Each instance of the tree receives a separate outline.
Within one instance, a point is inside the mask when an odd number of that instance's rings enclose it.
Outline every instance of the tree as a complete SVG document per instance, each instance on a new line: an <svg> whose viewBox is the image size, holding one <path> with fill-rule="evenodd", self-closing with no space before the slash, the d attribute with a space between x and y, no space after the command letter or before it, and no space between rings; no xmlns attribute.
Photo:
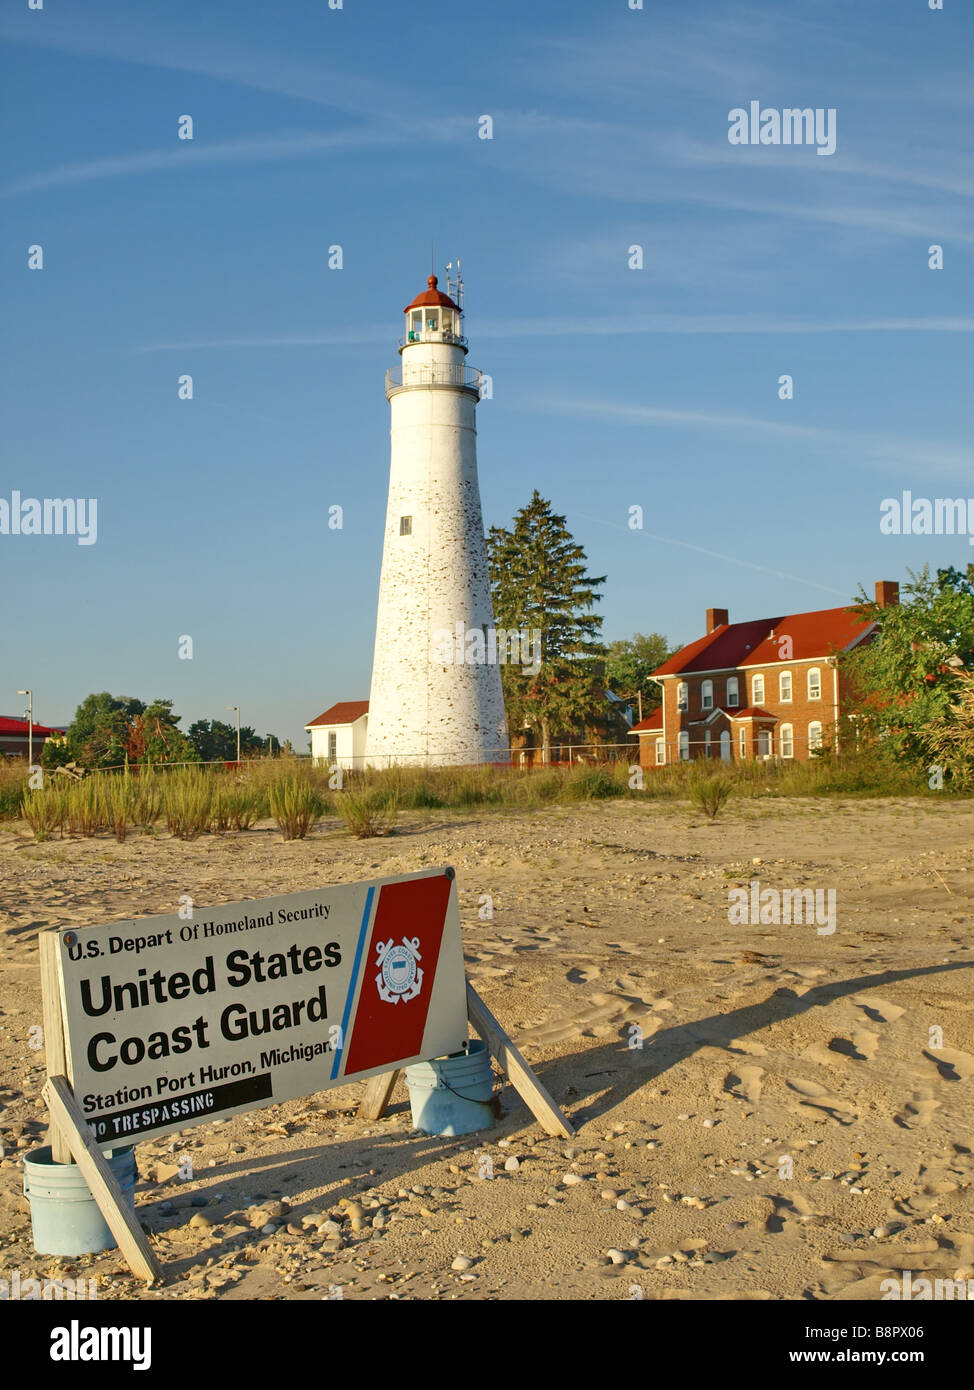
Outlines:
<svg viewBox="0 0 974 1390"><path fill-rule="evenodd" d="M602 619L590 610L602 597L597 591L606 579L586 574L586 555L567 529L566 518L552 513L550 503L535 490L528 505L515 515L513 529L491 528L487 540L495 623L508 632L527 631L540 645L540 668L535 670L530 663L501 665L508 724L512 731L527 726L540 728L544 762L549 761L553 731L566 732L598 718L604 708L604 646L598 641Z"/></svg>
<svg viewBox="0 0 974 1390"><path fill-rule="evenodd" d="M895 757L921 764L937 761L937 749L944 747L944 732L954 726L964 703L964 670L974 662L974 563L963 573L955 568L939 569L932 578L927 565L903 587L900 603L881 609L861 591L857 611L880 627L878 639L839 659L855 693L855 729L861 739L878 742Z"/></svg>
<svg viewBox="0 0 974 1390"><path fill-rule="evenodd" d="M172 712L172 700L158 699L151 702L133 722L128 752L130 761L155 763L197 761L197 755L191 741L178 727L180 717Z"/></svg>
<svg viewBox="0 0 974 1390"><path fill-rule="evenodd" d="M112 766L124 763L133 719L144 712L146 706L138 699L126 696L114 697L107 691L87 696L78 707L67 734L68 746L72 758L90 767Z"/></svg>
<svg viewBox="0 0 974 1390"><path fill-rule="evenodd" d="M237 740L236 726L219 720L199 720L189 727L188 735L193 745L201 762L230 761L236 760ZM260 739L252 726L241 726L240 735L241 757L260 755L268 742L268 737Z"/></svg>
<svg viewBox="0 0 974 1390"><path fill-rule="evenodd" d="M606 683L608 688L622 697L634 700L641 691L643 716L655 709L661 702L660 686L649 677L677 648L671 648L666 638L657 632L647 635L636 633L632 639L613 640L609 645L606 666Z"/></svg>
<svg viewBox="0 0 974 1390"><path fill-rule="evenodd" d="M131 763L184 761L196 759L192 745L178 727L179 717L172 712L172 700L154 700L148 705L133 696L114 697L108 691L89 695L79 706L67 734L69 756L90 767L108 767Z"/></svg>

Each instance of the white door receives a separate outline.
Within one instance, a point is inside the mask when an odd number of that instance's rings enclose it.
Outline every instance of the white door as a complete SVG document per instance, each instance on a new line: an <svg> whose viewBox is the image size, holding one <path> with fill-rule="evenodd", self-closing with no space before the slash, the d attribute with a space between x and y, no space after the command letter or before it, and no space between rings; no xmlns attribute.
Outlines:
<svg viewBox="0 0 974 1390"><path fill-rule="evenodd" d="M731 758L731 736L729 730L724 730L720 736L720 753L721 759L725 762L730 762Z"/></svg>

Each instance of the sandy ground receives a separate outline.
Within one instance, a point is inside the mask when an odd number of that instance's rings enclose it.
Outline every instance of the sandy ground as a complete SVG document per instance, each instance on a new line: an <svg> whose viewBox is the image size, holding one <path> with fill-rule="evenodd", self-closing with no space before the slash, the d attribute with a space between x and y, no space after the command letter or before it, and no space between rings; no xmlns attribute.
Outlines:
<svg viewBox="0 0 974 1390"><path fill-rule="evenodd" d="M881 1280L902 1274L974 1278L974 1059L972 914L974 808L954 801L771 801L735 802L714 825L695 818L688 805L616 802L531 813L410 814L390 838L358 843L327 821L305 842L284 843L273 825L184 844L164 836L34 843L24 826L0 829L0 1140L0 1275L97 1278L104 1298L879 1299ZM168 1274L165 1287L147 1292L116 1253L67 1261L34 1254L23 1188L22 1156L44 1136L43 1054L29 1048L30 1027L41 1022L37 930L173 912L185 892L200 906L448 864L457 867L468 974L579 1130L574 1141L548 1139L509 1086L496 1128L457 1140L415 1135L401 1084L387 1118L367 1124L354 1116L361 1086L349 1086L138 1146L137 1207ZM728 891L756 876L762 887L836 889L836 932L827 936L811 925L729 925ZM192 1157L194 1179L170 1176L175 1154ZM484 894L493 900L493 920L477 915Z"/></svg>

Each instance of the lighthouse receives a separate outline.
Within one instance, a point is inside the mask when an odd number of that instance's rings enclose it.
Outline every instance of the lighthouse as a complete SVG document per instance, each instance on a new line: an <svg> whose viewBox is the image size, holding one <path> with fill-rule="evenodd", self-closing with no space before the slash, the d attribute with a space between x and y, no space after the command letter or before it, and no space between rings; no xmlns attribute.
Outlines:
<svg viewBox="0 0 974 1390"><path fill-rule="evenodd" d="M481 372L466 366L467 346L462 323L463 291L458 272L456 283L446 282L456 299L439 289L436 275L430 275L426 289L406 307L399 368L386 372L386 392L391 414L391 462L366 743L366 763L374 767L471 764L508 760L508 739L495 635L477 468L475 415L481 392Z"/></svg>

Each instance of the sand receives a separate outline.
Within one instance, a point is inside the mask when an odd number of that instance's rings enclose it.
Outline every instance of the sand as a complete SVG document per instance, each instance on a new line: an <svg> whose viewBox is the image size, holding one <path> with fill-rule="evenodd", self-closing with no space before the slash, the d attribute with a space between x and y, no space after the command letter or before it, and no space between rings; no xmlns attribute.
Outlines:
<svg viewBox="0 0 974 1390"><path fill-rule="evenodd" d="M442 812L404 815L394 836L357 842L327 820L304 842L284 843L273 824L187 843L146 836L34 842L23 825L0 829L0 1050L4 1083L0 1121L0 1273L98 1279L99 1298L161 1299L879 1299L891 1276L974 1278L972 936L974 808L954 801L738 800L711 824L680 803L606 802L527 813ZM153 1292L132 1278L118 1252L63 1261L33 1253L21 1159L44 1136L43 1053L30 1048L31 1028L41 1022L37 930L173 912L185 892L200 906L451 864L457 869L468 974L579 1131L574 1140L548 1138L509 1086L496 1128L457 1140L415 1135L401 1084L385 1119L357 1120L358 1084L139 1145L136 1204L168 1276ZM755 877L763 887L835 889L836 931L825 935L813 925L729 925L728 892ZM181 1155L192 1158L193 1179L171 1175Z"/></svg>

